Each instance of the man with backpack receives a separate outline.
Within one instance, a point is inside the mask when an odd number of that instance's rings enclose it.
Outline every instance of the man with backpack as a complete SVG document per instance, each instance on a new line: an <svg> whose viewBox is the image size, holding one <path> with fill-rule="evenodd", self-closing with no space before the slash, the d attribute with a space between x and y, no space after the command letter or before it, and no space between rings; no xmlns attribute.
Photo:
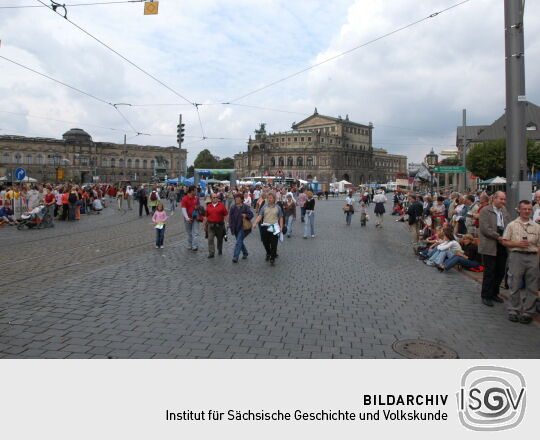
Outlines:
<svg viewBox="0 0 540 440"><path fill-rule="evenodd" d="M182 214L184 218L185 229L187 236L187 250L198 251L198 246L200 225L199 222L203 220L199 215L200 201L198 196L196 193L196 186L189 186L187 195L184 196L181 203Z"/></svg>
<svg viewBox="0 0 540 440"><path fill-rule="evenodd" d="M139 204L139 214L140 218L142 215L143 205L147 216L149 215L148 200L148 195L147 191L144 186L145 185L141 185L141 186L137 193L137 196Z"/></svg>

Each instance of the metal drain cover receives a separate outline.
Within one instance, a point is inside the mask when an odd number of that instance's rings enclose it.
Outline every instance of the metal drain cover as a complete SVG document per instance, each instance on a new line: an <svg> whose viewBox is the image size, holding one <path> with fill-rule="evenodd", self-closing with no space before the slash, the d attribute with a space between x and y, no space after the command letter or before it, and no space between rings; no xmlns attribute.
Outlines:
<svg viewBox="0 0 540 440"><path fill-rule="evenodd" d="M392 347L395 352L407 358L414 359L458 359L458 354L453 350L440 344L429 341L414 339L410 339L408 340L399 340L393 343Z"/></svg>

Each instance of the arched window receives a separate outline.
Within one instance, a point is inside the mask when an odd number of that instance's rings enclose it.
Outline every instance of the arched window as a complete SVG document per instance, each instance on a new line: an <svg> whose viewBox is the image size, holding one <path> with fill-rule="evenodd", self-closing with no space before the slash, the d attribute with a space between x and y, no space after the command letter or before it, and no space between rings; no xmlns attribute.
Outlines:
<svg viewBox="0 0 540 440"><path fill-rule="evenodd" d="M279 161L279 166L282 167L284 166L284 159L283 157L279 157L278 163Z"/></svg>
<svg viewBox="0 0 540 440"><path fill-rule="evenodd" d="M147 167L147 160L145 160L147 159L143 160L143 166L142 164L143 169L146 169Z"/></svg>
<svg viewBox="0 0 540 440"><path fill-rule="evenodd" d="M41 165L45 164L44 163L44 159L42 155L41 154L37 154L39 155L36 158L36 164Z"/></svg>
<svg viewBox="0 0 540 440"><path fill-rule="evenodd" d="M10 162L10 158L9 153L5 152L4 154L3 152L2 159L2 163L7 164L11 163Z"/></svg>
<svg viewBox="0 0 540 440"><path fill-rule="evenodd" d="M110 166L111 168L115 168L116 166L116 160L115 158L111 158L110 162Z"/></svg>
<svg viewBox="0 0 540 440"><path fill-rule="evenodd" d="M122 158L120 159L119 160L119 167L122 168L124 167L124 159Z"/></svg>
<svg viewBox="0 0 540 440"><path fill-rule="evenodd" d="M127 166L128 168L132 168L132 160L130 157L127 161Z"/></svg>
<svg viewBox="0 0 540 440"><path fill-rule="evenodd" d="M303 167L303 158L301 157L297 157L296 165L299 167Z"/></svg>
<svg viewBox="0 0 540 440"><path fill-rule="evenodd" d="M309 156L306 161L307 165L307 167L312 167L313 165L313 157Z"/></svg>
<svg viewBox="0 0 540 440"><path fill-rule="evenodd" d="M108 167L108 159L106 158L102 158L102 166L104 167Z"/></svg>
<svg viewBox="0 0 540 440"><path fill-rule="evenodd" d="M27 154L25 158L25 164L30 165L33 163L33 159L31 154Z"/></svg>
<svg viewBox="0 0 540 440"><path fill-rule="evenodd" d="M289 156L287 159L287 166L293 166L293 158Z"/></svg>
<svg viewBox="0 0 540 440"><path fill-rule="evenodd" d="M274 167L275 167L276 163L274 156L273 158L272 156L270 163L271 161L271 166Z"/></svg>
<svg viewBox="0 0 540 440"><path fill-rule="evenodd" d="M135 161L135 168L140 168L140 160L137 158Z"/></svg>
<svg viewBox="0 0 540 440"><path fill-rule="evenodd" d="M17 164L21 164L22 157L20 153L17 152L14 157L15 161L14 163Z"/></svg>
<svg viewBox="0 0 540 440"><path fill-rule="evenodd" d="M151 160L150 164L152 169L156 168L155 167L155 160Z"/></svg>

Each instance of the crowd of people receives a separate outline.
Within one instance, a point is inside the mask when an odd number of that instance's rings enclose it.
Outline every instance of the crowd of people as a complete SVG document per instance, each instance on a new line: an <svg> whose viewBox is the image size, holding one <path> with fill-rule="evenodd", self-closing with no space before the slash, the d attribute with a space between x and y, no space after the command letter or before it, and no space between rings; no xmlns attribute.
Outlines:
<svg viewBox="0 0 540 440"><path fill-rule="evenodd" d="M499 296L501 285L509 291L507 307L509 321L529 324L540 305L538 294L540 287L539 257L540 253L540 190L533 195L535 207L531 200L521 200L515 209L519 217L512 221L506 206L506 194L500 190L492 194L481 191L462 194L444 192L423 196L410 192L398 191L394 194L392 214L399 217L396 221L407 222L412 243L415 251L424 263L445 272L455 267L483 273L481 293L481 302L489 307L505 301Z"/></svg>
<svg viewBox="0 0 540 440"><path fill-rule="evenodd" d="M279 242L292 236L295 223L298 217L303 224L303 239L315 238L315 201L323 197L336 196L334 191L315 194L306 187L270 186L266 184L229 186L221 184L202 187L175 185L140 185L134 189L130 186L92 185L81 187L72 184L54 185L22 185L0 187L0 225L16 225L26 212L43 209L51 219L62 221L78 221L82 214L100 213L107 204L116 202L118 211L132 210L137 201L139 217L152 215L152 222L156 230L156 248L164 248L166 224L169 219L165 209L172 213L180 206L187 237L186 248L194 252L199 251L201 231L208 243L208 259L223 254L223 243L230 236L236 238L232 259L235 264L249 255L244 239L252 232L257 231L265 251L266 261L275 266ZM423 195L409 191L398 190L393 194L392 215L397 216L396 221L407 223L413 248L419 259L443 273L454 268L483 272L481 299L483 304L490 307L504 300L499 296L501 285L509 290L508 315L512 322L529 323L538 306L540 230L540 190L534 196L535 206L528 200L522 200L515 208L520 217L513 221L506 207L506 195L500 191L490 194L482 191L462 193L444 191ZM369 219L369 206L374 203L375 227L382 228L388 197L382 190L361 188L356 192L350 191L346 196L343 208L345 224L350 227L354 213L359 211L361 227L365 227Z"/></svg>
<svg viewBox="0 0 540 440"><path fill-rule="evenodd" d="M53 219L61 221L75 221L80 220L82 214L99 214L107 204L104 197L109 192L109 186L91 185L83 187L72 184L55 185L51 184L23 184L19 185L5 185L0 187L0 226L14 226L20 223L28 213L34 213L46 218L48 226L52 226Z"/></svg>

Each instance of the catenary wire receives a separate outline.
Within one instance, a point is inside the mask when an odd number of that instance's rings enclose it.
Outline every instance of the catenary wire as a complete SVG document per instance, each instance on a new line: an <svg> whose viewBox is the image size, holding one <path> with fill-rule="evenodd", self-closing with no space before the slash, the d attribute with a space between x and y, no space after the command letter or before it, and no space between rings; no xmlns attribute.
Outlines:
<svg viewBox="0 0 540 440"><path fill-rule="evenodd" d="M164 87L168 90L188 103L194 105L194 103L159 79L158 78L142 68L132 61L92 34L71 20L66 17L63 17L61 14L45 4L42 0L35 0L45 6L52 11L57 15L67 21L72 25L91 38L125 61L141 72L143 73Z"/></svg>
<svg viewBox="0 0 540 440"><path fill-rule="evenodd" d="M460 2L439 11L433 13L425 17L389 32L366 42L319 62L309 66L289 75L263 86L227 102L233 103L280 83L320 66L333 60L339 58L359 49L367 46L390 36L412 27L437 16L452 9L469 2L471 0L464 0Z"/></svg>
<svg viewBox="0 0 540 440"><path fill-rule="evenodd" d="M137 3L141 3L147 0L123 0L121 1L97 2L87 3L62 4L61 6L70 7L85 6L108 5L118 4ZM49 7L46 5L23 5L19 6L0 6L0 9L15 9L34 8L38 8Z"/></svg>

